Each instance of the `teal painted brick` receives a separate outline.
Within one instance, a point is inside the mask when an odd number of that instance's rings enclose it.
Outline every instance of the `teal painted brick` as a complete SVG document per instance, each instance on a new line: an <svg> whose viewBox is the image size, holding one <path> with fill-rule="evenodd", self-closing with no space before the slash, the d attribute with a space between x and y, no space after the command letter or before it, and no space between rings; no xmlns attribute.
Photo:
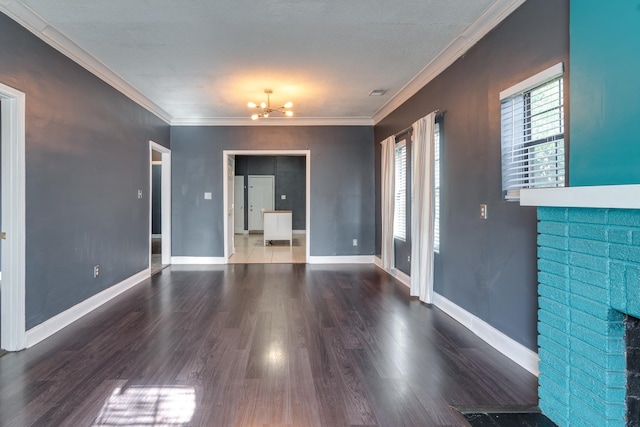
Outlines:
<svg viewBox="0 0 640 427"><path fill-rule="evenodd" d="M569 415L568 394L563 400L559 401L544 389L541 387L539 390L539 407L544 414L558 426L569 426Z"/></svg>
<svg viewBox="0 0 640 427"><path fill-rule="evenodd" d="M545 390L545 393L552 397L556 400L561 402L569 392L568 388L562 385L559 385L550 378L541 374L538 379L539 387Z"/></svg>
<svg viewBox="0 0 640 427"><path fill-rule="evenodd" d="M601 257L577 253L570 253L569 257L569 261L571 265L603 273L607 273L609 263L608 259Z"/></svg>
<svg viewBox="0 0 640 427"><path fill-rule="evenodd" d="M539 284L538 287L539 296L555 301L562 304L569 305L569 293L567 292L553 287L547 286L543 284Z"/></svg>
<svg viewBox="0 0 640 427"><path fill-rule="evenodd" d="M568 306L561 304L549 299L543 297L539 297L538 302L539 308L552 313L564 318L569 319L570 314L571 310Z"/></svg>
<svg viewBox="0 0 640 427"><path fill-rule="evenodd" d="M599 414L587 405L582 402L577 396L571 395L569 401L569 403L571 426L582 427L608 427L606 418Z"/></svg>
<svg viewBox="0 0 640 427"><path fill-rule="evenodd" d="M569 251L574 252L590 255L601 257L608 257L609 253L609 243L583 239L573 238L569 238L568 247Z"/></svg>
<svg viewBox="0 0 640 427"><path fill-rule="evenodd" d="M601 366L587 359L581 355L573 351L570 355L570 363L572 371L579 370L605 384L610 385L613 387L618 387L622 384L626 384L626 367L622 370L610 370L608 371Z"/></svg>
<svg viewBox="0 0 640 427"><path fill-rule="evenodd" d="M640 263L640 246L628 246L624 245L610 244L610 258L635 263Z"/></svg>
<svg viewBox="0 0 640 427"><path fill-rule="evenodd" d="M562 360L558 358L551 353L540 347L538 355L540 360L539 367L539 371L544 373L548 370L551 370L559 374L564 376L568 382L570 371L570 364L566 360Z"/></svg>
<svg viewBox="0 0 640 427"><path fill-rule="evenodd" d="M599 381L589 374L588 374L576 369L571 372L571 381L588 390L596 396L600 400L611 403L612 402L624 403L626 396L626 389L624 385L618 386L613 386Z"/></svg>
<svg viewBox="0 0 640 427"><path fill-rule="evenodd" d="M571 336L575 337L601 351L610 354L616 354L614 353L622 354L625 350L625 344L623 336L608 336L595 333L589 328L573 324L575 325L571 325Z"/></svg>
<svg viewBox="0 0 640 427"><path fill-rule="evenodd" d="M570 281L570 292L573 294L582 296L599 302L608 305L610 304L609 297L609 291L603 288L595 286L575 280Z"/></svg>
<svg viewBox="0 0 640 427"><path fill-rule="evenodd" d="M564 237L568 235L569 224L562 222L542 221L538 223L538 233L558 236L562 236Z"/></svg>
<svg viewBox="0 0 640 427"><path fill-rule="evenodd" d="M607 402L604 400L599 398L591 392L591 390L585 388L573 381L570 386L570 394L578 399L574 399L570 398L570 406L574 407L581 407L581 405L577 404L579 402L586 407L600 415L607 420L612 419L623 419L625 415L626 409L624 400L613 402Z"/></svg>
<svg viewBox="0 0 640 427"><path fill-rule="evenodd" d="M607 242L607 228L601 225L596 225L574 224L573 223L569 225L569 236L575 238L598 241L603 242Z"/></svg>
<svg viewBox="0 0 640 427"><path fill-rule="evenodd" d="M567 218L568 209L564 208L538 207L537 212L538 220L542 222L543 221L551 221L566 222Z"/></svg>
<svg viewBox="0 0 640 427"><path fill-rule="evenodd" d="M626 361L623 354L609 354L594 347L577 338L571 338L570 340L571 352L579 354L604 369L612 371L622 371L626 369Z"/></svg>
<svg viewBox="0 0 640 427"><path fill-rule="evenodd" d="M571 314L571 322L576 325L586 327L590 329L596 334L607 335L613 334L615 336L621 336L624 332L624 324L621 320L617 322L604 320L579 311L573 311Z"/></svg>
<svg viewBox="0 0 640 427"><path fill-rule="evenodd" d="M609 209L608 212L608 224L615 225L619 225L636 227L640 227L640 211L631 209Z"/></svg>
<svg viewBox="0 0 640 427"><path fill-rule="evenodd" d="M541 271L539 271L538 275L538 279L539 283L559 289L568 291L570 288L570 282L567 277L564 277L556 275Z"/></svg>
<svg viewBox="0 0 640 427"><path fill-rule="evenodd" d="M616 262L612 262L610 265L610 285L609 289L610 293L610 301L613 308L622 312L627 312L626 285L626 265Z"/></svg>
<svg viewBox="0 0 640 427"><path fill-rule="evenodd" d="M537 237L537 242L540 247L547 247L556 249L565 250L568 248L568 239L564 237L553 236L551 235L539 234Z"/></svg>
<svg viewBox="0 0 640 427"><path fill-rule="evenodd" d="M561 250L545 247L538 247L538 258L541 259L560 263L564 264L568 264L569 255L567 251Z"/></svg>
<svg viewBox="0 0 640 427"><path fill-rule="evenodd" d="M617 229L619 228L613 229L613 228L608 230L607 235L609 243L626 244L630 244L632 241L632 233L630 229Z"/></svg>
<svg viewBox="0 0 640 427"><path fill-rule="evenodd" d="M632 235L631 244L638 246L640 245L640 230L634 230L636 231L632 231Z"/></svg>
<svg viewBox="0 0 640 427"><path fill-rule="evenodd" d="M569 377L557 371L552 368L547 366L544 370L540 370L539 378L544 378L552 382L560 389L565 390L569 390L570 384Z"/></svg>
<svg viewBox="0 0 640 427"><path fill-rule="evenodd" d="M565 347L569 348L570 334L563 332L548 325L541 324L539 327L540 329L539 331L540 335L552 340L558 344L562 345Z"/></svg>
<svg viewBox="0 0 640 427"><path fill-rule="evenodd" d="M607 417L600 414L583 401L577 396L571 395L570 400L570 412L571 426L582 427L615 427L619 426L618 422L622 421L622 426L625 426L624 417L616 419L607 418Z"/></svg>
<svg viewBox="0 0 640 427"><path fill-rule="evenodd" d="M569 272L570 277L581 282L593 285L604 289L608 289L609 285L609 278L606 274L598 272L584 268L575 266L571 266Z"/></svg>
<svg viewBox="0 0 640 427"><path fill-rule="evenodd" d="M557 315L546 310L540 309L538 312L538 316L539 324L546 324L551 326L557 329L562 332L569 333L569 329L570 323L568 319Z"/></svg>
<svg viewBox="0 0 640 427"><path fill-rule="evenodd" d="M612 321L622 321L622 314L610 308L608 304L604 304L576 295L570 295L570 304L573 309L581 311L603 320Z"/></svg>
<svg viewBox="0 0 640 427"><path fill-rule="evenodd" d="M640 269L631 267L628 267L626 274L626 279L624 283L626 290L626 313L635 317L640 318Z"/></svg>
<svg viewBox="0 0 640 427"><path fill-rule="evenodd" d="M568 221L575 223L604 224L603 225L607 223L607 211L608 210L604 209L571 208L573 209L569 209L568 216Z"/></svg>
<svg viewBox="0 0 640 427"><path fill-rule="evenodd" d="M569 265L551 261L543 259L538 259L538 269L539 271L548 273L563 277L569 277Z"/></svg>
<svg viewBox="0 0 640 427"><path fill-rule="evenodd" d="M543 336L539 336L538 341L539 345L552 355L562 361L569 363L570 359L570 353L569 349Z"/></svg>

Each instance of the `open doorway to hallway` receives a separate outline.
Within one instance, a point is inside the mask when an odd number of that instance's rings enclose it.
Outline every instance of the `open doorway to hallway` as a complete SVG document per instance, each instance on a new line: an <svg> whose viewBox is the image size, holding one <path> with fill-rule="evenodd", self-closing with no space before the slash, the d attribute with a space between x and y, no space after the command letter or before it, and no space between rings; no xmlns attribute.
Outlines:
<svg viewBox="0 0 640 427"><path fill-rule="evenodd" d="M238 151L233 154L226 153L227 165L234 164L234 175L227 177L225 201L228 207L225 229L226 245L233 240L235 247L227 249L226 257L229 263L306 263L308 258L309 189L308 156L307 151L285 152L244 152Z"/></svg>
<svg viewBox="0 0 640 427"><path fill-rule="evenodd" d="M150 274L152 275L159 272L171 263L171 212L170 208L171 192L171 158L170 150L154 142L150 142L150 186L149 190L150 198Z"/></svg>

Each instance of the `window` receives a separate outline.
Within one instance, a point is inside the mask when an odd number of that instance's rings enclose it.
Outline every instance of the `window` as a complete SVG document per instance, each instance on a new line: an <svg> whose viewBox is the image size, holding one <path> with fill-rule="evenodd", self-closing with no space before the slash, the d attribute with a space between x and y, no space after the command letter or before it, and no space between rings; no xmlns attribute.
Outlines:
<svg viewBox="0 0 640 427"><path fill-rule="evenodd" d="M565 185L565 162L563 88L563 65L560 63L501 93L501 136L502 158L502 186L504 200L517 201L520 197L520 189L525 188L561 187Z"/></svg>
<svg viewBox="0 0 640 427"><path fill-rule="evenodd" d="M407 162L407 151L406 142L403 141L395 144L395 193L394 228L394 238L402 240L406 240L406 211L407 177L407 170L406 166Z"/></svg>
<svg viewBox="0 0 640 427"><path fill-rule="evenodd" d="M441 124L436 121L434 129L434 252L438 253L440 249L440 208L441 204L440 197L441 192L440 187L441 178L440 175L440 147L441 143L440 138L440 130Z"/></svg>

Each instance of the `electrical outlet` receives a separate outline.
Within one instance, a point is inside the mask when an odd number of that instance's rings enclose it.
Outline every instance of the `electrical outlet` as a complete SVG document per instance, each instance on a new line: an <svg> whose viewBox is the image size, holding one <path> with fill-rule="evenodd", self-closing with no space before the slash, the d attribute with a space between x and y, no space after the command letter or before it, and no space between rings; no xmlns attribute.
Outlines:
<svg viewBox="0 0 640 427"><path fill-rule="evenodd" d="M358 241L357 239L353 239L352 243L354 247L358 246Z"/></svg>
<svg viewBox="0 0 640 427"><path fill-rule="evenodd" d="M101 266L98 265L94 266L93 275L94 279L95 278L99 275L99 271L100 267Z"/></svg>
<svg viewBox="0 0 640 427"><path fill-rule="evenodd" d="M143 195L143 192L140 188L138 191L138 199L142 199Z"/></svg>
<svg viewBox="0 0 640 427"><path fill-rule="evenodd" d="M411 261L411 255L407 255L407 262L410 263Z"/></svg>
<svg viewBox="0 0 640 427"><path fill-rule="evenodd" d="M286 195L281 195L281 200L286 200Z"/></svg>
<svg viewBox="0 0 640 427"><path fill-rule="evenodd" d="M204 195L204 199L207 200L212 200L212 193L210 192L205 192Z"/></svg>
<svg viewBox="0 0 640 427"><path fill-rule="evenodd" d="M480 207L480 215L481 219L487 220L487 205L485 204L481 204Z"/></svg>

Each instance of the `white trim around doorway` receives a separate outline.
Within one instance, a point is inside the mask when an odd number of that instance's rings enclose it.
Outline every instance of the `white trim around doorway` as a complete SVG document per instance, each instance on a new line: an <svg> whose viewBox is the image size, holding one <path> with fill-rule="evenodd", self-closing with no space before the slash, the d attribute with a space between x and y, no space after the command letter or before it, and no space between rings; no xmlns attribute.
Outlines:
<svg viewBox="0 0 640 427"><path fill-rule="evenodd" d="M1 138L2 160L1 175L2 191L2 231L6 233L6 240L2 240L1 263L2 273L2 296L0 310L1 328L0 348L10 351L17 351L26 348L26 313L25 308L26 288L25 284L26 266L26 250L25 153L25 117L26 95L22 92L0 83L2 133Z"/></svg>
<svg viewBox="0 0 640 427"><path fill-rule="evenodd" d="M310 263L310 244L311 240L310 223L311 204L310 179L311 154L310 150L223 150L223 167L222 171L223 179L223 219L224 224L223 229L224 233L224 263L227 264L231 255L228 249L228 230L229 224L227 212L228 212L228 182L227 173L229 156L242 155L273 156L306 156L306 262Z"/></svg>
<svg viewBox="0 0 640 427"><path fill-rule="evenodd" d="M161 212L162 260L162 264L171 264L171 168L171 150L153 141L149 141L149 187L148 191L149 197L149 268L151 268L151 247L152 225L152 179L153 181L152 168L153 164L158 164L151 161L153 151L160 152L162 156L161 187Z"/></svg>

